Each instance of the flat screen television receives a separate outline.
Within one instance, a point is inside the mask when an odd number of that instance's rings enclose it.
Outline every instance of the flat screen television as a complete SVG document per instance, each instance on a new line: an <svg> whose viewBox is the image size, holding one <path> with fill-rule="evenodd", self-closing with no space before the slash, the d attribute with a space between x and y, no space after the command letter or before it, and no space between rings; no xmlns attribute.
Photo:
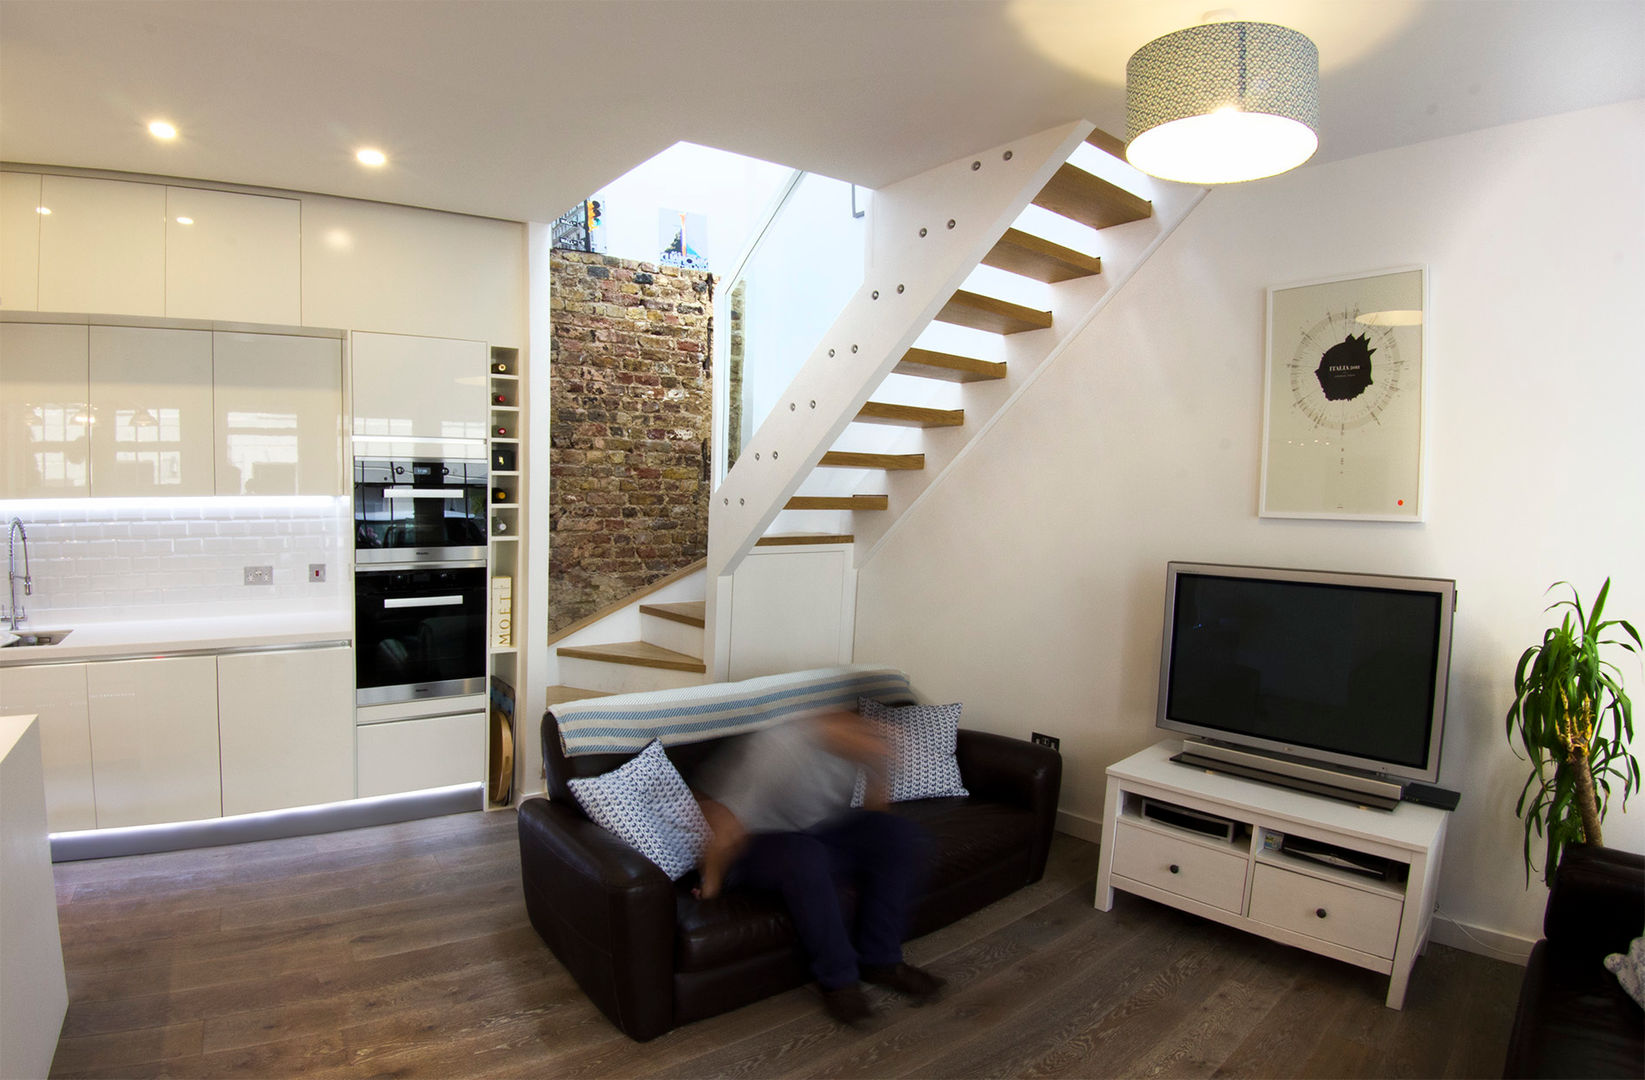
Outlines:
<svg viewBox="0 0 1645 1080"><path fill-rule="evenodd" d="M1160 728L1250 750L1393 779L1434 783L1439 773L1456 590L1454 580L1173 562L1168 566L1157 724Z"/></svg>

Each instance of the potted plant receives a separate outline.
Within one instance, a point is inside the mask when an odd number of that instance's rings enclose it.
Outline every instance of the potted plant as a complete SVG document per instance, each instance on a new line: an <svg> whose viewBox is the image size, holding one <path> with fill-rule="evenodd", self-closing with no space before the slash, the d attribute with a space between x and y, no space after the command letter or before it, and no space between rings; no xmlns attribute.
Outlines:
<svg viewBox="0 0 1645 1080"><path fill-rule="evenodd" d="M1601 620L1610 585L1608 578L1586 614L1575 587L1566 582L1555 583L1571 589L1571 598L1556 601L1545 610L1567 609L1559 626L1547 630L1540 643L1525 650L1518 663L1514 680L1515 696L1506 718L1507 735L1517 754L1521 746L1533 767L1515 807L1523 821L1527 884L1532 867L1532 834L1546 838L1544 879L1551 884L1564 845L1571 843L1602 844L1601 821L1614 782L1620 789L1625 808L1628 795L1640 789L1640 770L1627 745L1633 734L1631 702L1622 685L1620 668L1600 655L1603 647L1616 646L1633 653L1641 647L1640 633L1626 620ZM1617 626L1631 641L1605 636Z"/></svg>

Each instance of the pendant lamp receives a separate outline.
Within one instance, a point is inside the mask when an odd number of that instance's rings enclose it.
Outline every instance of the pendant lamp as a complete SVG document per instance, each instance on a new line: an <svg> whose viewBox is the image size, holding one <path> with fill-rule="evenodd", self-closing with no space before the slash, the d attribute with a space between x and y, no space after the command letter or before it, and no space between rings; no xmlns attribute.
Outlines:
<svg viewBox="0 0 1645 1080"><path fill-rule="evenodd" d="M1210 22L1172 33L1149 42L1133 54L1127 66L1127 158L1136 168L1161 179L1198 184L1218 184L1250 180L1282 173L1307 161L1318 146L1318 52L1311 39L1297 31L1267 22Z"/></svg>

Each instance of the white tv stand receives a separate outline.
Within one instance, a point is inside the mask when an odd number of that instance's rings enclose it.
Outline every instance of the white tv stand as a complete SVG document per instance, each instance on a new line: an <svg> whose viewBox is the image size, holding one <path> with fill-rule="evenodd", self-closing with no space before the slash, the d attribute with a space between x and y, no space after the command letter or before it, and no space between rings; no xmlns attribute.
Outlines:
<svg viewBox="0 0 1645 1080"><path fill-rule="evenodd" d="M1116 888L1279 941L1390 975L1386 1006L1401 1009L1412 965L1427 945L1448 814L1435 808L1403 803L1391 811L1371 809L1172 762L1182 743L1167 739L1110 767L1095 902L1097 909L1110 911ZM1382 857L1404 869L1404 881L1373 877L1270 849L1276 838L1289 835L1326 843L1354 853ZM1143 814L1144 799L1225 822L1229 836L1212 835Z"/></svg>

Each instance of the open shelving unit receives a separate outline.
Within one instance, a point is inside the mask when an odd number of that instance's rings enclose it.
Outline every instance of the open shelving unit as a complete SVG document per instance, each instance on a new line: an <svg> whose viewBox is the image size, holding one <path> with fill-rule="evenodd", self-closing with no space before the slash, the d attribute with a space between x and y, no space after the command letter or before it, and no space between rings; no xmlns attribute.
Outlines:
<svg viewBox="0 0 1645 1080"><path fill-rule="evenodd" d="M488 451L491 502L488 526L488 563L492 587L490 620L488 625L489 697L486 798L487 809L502 809L512 804L517 778L515 747L519 728L518 701L524 678L520 648L525 608L523 588L525 548L522 538L527 523L523 507L525 447L523 440L525 389L519 348L491 346L488 381L489 402ZM507 614L502 612L501 581L507 581Z"/></svg>

